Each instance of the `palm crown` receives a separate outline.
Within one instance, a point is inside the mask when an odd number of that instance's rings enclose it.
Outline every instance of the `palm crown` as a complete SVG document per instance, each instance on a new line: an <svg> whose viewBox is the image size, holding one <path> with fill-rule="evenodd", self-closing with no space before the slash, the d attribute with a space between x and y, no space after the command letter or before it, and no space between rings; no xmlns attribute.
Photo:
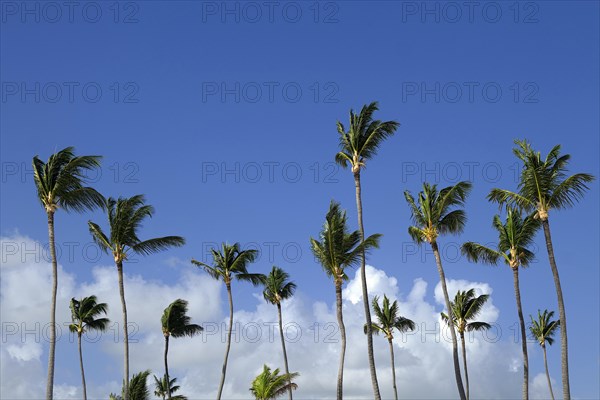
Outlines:
<svg viewBox="0 0 600 400"><path fill-rule="evenodd" d="M70 331L79 335L81 335L90 330L94 330L102 332L106 330L110 321L108 318L96 318L100 315L107 313L108 307L106 303L97 303L97 297L92 295L79 300L79 301L72 297L70 304L72 322L69 326Z"/></svg>
<svg viewBox="0 0 600 400"><path fill-rule="evenodd" d="M326 215L326 220L320 233L320 241L310 237L311 248L315 256L322 266L327 275L333 278L336 284L348 279L344 269L349 266L353 266L360 262L361 253L363 249L366 251L374 247L378 249L380 234L375 234L368 237L361 244L361 236L359 231L348 232L346 212L340 209L340 204L332 201L328 212Z"/></svg>
<svg viewBox="0 0 600 400"><path fill-rule="evenodd" d="M93 188L84 186L86 179L86 172L100 166L100 156L74 156L74 147L68 147L48 157L46 164L36 156L33 159L33 174L39 200L47 212L53 212L59 207L68 211L73 210L79 212L97 207L102 207L104 203L101 195Z"/></svg>
<svg viewBox="0 0 600 400"><path fill-rule="evenodd" d="M542 313L538 309L538 316L536 320L530 315L531 320L530 331L532 335L538 342L540 346L545 347L545 343L552 345L554 341L553 337L560 325L560 321L556 320L552 321L552 318L555 312L546 310Z"/></svg>
<svg viewBox="0 0 600 400"><path fill-rule="evenodd" d="M489 295L485 294L478 296L475 295L475 289L470 289L467 291L458 291L453 302L451 302L453 322L454 325L460 334L463 335L465 331L476 331L484 329L489 329L491 326L487 323L483 322L473 321L480 313L482 308L489 298ZM442 312L441 315L443 320L449 325L451 324L448 315Z"/></svg>
<svg viewBox="0 0 600 400"><path fill-rule="evenodd" d="M471 189L471 183L463 181L453 186L446 187L438 191L436 185L431 185L427 183L423 183L423 190L419 193L417 202L409 191L403 192L411 210L412 219L415 225L409 227L408 231L411 237L416 243L420 244L424 242L435 243L438 235L447 233L456 234L462 232L466 219L466 214L464 210L460 209L452 209L455 207L460 207L464 205L466 198Z"/></svg>
<svg viewBox="0 0 600 400"><path fill-rule="evenodd" d="M364 167L367 160L375 155L379 146L383 140L391 136L399 126L399 123L395 121L388 121L384 122L372 119L374 112L378 110L378 102L373 102L368 105L364 105L359 114L355 114L353 110L350 110L350 120L348 132L340 121L337 122L337 129L340 136L339 140L340 152L337 153L335 159L341 166L345 167L351 165L353 173L357 173Z"/></svg>
<svg viewBox="0 0 600 400"><path fill-rule="evenodd" d="M266 301L272 304L278 305L283 300L292 297L296 288L296 283L289 281L289 274L282 269L275 266L273 266L271 271L264 279L264 285L263 296Z"/></svg>
<svg viewBox="0 0 600 400"><path fill-rule="evenodd" d="M543 220L547 219L548 211L552 209L562 209L573 206L575 202L582 198L585 191L590 188L586 184L595 180L591 174L579 173L567 177L567 165L570 159L568 154L560 156L561 145L554 146L543 160L539 151L535 152L526 140L515 140L516 147L512 151L524 164L522 170L517 193L500 189L493 189L488 196L488 200L517 207L527 210L528 212L537 211L537 216Z"/></svg>
<svg viewBox="0 0 600 400"><path fill-rule="evenodd" d="M89 221L88 226L94 240L103 251L112 253L116 263L126 260L130 252L147 255L161 251L171 247L181 246L185 244L184 238L177 236L168 236L141 241L138 236L138 231L146 217L152 217L154 210L152 206L145 203L144 195L136 195L129 198L121 198L115 199L110 197L105 201L110 231L110 236L106 235L98 225Z"/></svg>
<svg viewBox="0 0 600 400"><path fill-rule="evenodd" d="M165 374L161 380L154 374L155 386L154 395L158 397L162 397L164 399L169 393L173 394L172 393L176 392L180 389L180 385L176 385L177 378L168 380ZM171 400L187 400L187 397L182 395L171 396Z"/></svg>
<svg viewBox="0 0 600 400"><path fill-rule="evenodd" d="M238 280L247 281L251 282L255 286L263 282L264 278L263 274L249 273L247 269L248 264L255 261L259 251L253 249L243 250L240 249L240 244L235 242L232 246L222 242L221 250L211 249L213 260L212 266L196 260L192 259L193 264L204 269L210 276L217 280L221 280L228 286L234 277Z"/></svg>
<svg viewBox="0 0 600 400"><path fill-rule="evenodd" d="M196 324L191 324L191 318L187 315L188 307L188 302L181 299L177 299L168 306L164 311L161 320L162 329L164 336L172 336L173 338L177 338L187 336L192 337L195 335L200 333L203 329L202 327Z"/></svg>
<svg viewBox="0 0 600 400"><path fill-rule="evenodd" d="M390 305L390 301L384 294L382 306L379 305L379 299L376 295L372 301L372 306L378 323L372 323L373 332L377 334L381 333L386 336L389 340L393 340L393 331L405 332L416 329L413 321L399 315L399 309L397 300ZM366 324L364 328L366 334Z"/></svg>
<svg viewBox="0 0 600 400"><path fill-rule="evenodd" d="M272 371L268 366L264 365L262 373L255 378L251 385L250 392L254 395L257 400L268 400L277 398L288 392L290 387L295 390L298 387L296 383L290 381L300 375L296 373L285 374L279 375L280 370L276 369Z"/></svg>

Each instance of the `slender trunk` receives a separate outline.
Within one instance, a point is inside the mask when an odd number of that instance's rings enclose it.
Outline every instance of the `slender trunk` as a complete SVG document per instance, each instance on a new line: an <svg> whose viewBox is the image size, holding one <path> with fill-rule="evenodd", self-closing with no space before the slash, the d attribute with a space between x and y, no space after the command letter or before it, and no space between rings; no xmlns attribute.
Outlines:
<svg viewBox="0 0 600 400"><path fill-rule="evenodd" d="M346 334L345 327L343 319L342 302L342 293L341 282L339 283L336 282L335 286L336 294L336 310L338 323L340 331L341 339L341 349L339 363L337 385L337 400L341 400L343 397L343 376L345 356L346 346Z"/></svg>
<svg viewBox="0 0 600 400"><path fill-rule="evenodd" d="M53 400L53 391L54 375L56 334L55 319L57 296L58 275L57 274L57 263L54 232L54 212L52 211L47 212L49 244L52 262L52 294L50 320L50 336L48 366L46 393L46 400Z"/></svg>
<svg viewBox="0 0 600 400"><path fill-rule="evenodd" d="M558 270L555 259L549 223L548 219L543 219L542 223L544 231L547 250L550 264L556 289L558 302L561 337L561 362L562 374L563 396L563 400L570 400L570 390L568 364L568 350L567 327L566 315L560 280Z"/></svg>
<svg viewBox="0 0 600 400"><path fill-rule="evenodd" d="M516 298L519 321L520 325L522 348L523 358L523 368L524 373L523 384L523 399L527 400L529 395L528 388L528 376L529 376L527 345L526 330L522 310L520 291L519 278L518 271L518 267L513 268L514 286L515 294Z"/></svg>
<svg viewBox="0 0 600 400"><path fill-rule="evenodd" d="M396 382L395 367L394 352L392 339L388 339L390 350L391 360L392 376L393 388L394 392L395 400L398 400L398 398Z"/></svg>
<svg viewBox="0 0 600 400"><path fill-rule="evenodd" d="M81 333L78 333L78 345L79 355L81 374L82 378L83 398L85 400L87 400L86 382L85 379L84 368L82 354L82 344Z"/></svg>
<svg viewBox="0 0 600 400"><path fill-rule="evenodd" d="M361 252L361 275L363 300L367 330L367 343L369 367L375 400L381 400L377 377L373 350L372 325L366 277L366 266L365 253L364 248ZM359 228L361 236L361 243L364 243L365 236L363 222L361 193L360 172L354 173L358 219Z"/></svg>
<svg viewBox="0 0 600 400"><path fill-rule="evenodd" d="M467 365L466 350L465 340L464 336L464 332L462 333L460 333L460 334L462 349L463 365L465 377L466 395L467 400L469 400L470 395L469 386L469 381Z"/></svg>
<svg viewBox="0 0 600 400"><path fill-rule="evenodd" d="M171 399L170 385L170 381L168 367L168 356L169 340L169 336L165 334L165 344L164 357L165 373L166 385L167 395L167 399Z"/></svg>
<svg viewBox="0 0 600 400"><path fill-rule="evenodd" d="M129 396L129 355L127 317L127 313L123 280L123 265L121 261L117 263L118 276L118 280L123 316L124 347L124 392L123 399L128 400Z"/></svg>
<svg viewBox="0 0 600 400"><path fill-rule="evenodd" d="M435 241L430 244L434 253L434 254L444 296L446 307L448 311L448 320L453 322L453 313L447 289L445 274L443 269L438 247ZM459 394L461 400L466 400L466 397L462 380L458 355L458 349L455 329L452 326L450 330L452 342L453 361L454 365L455 377Z"/></svg>
<svg viewBox="0 0 600 400"><path fill-rule="evenodd" d="M554 396L551 382L548 368L547 359L546 348L544 344L542 346L544 358L544 363L546 374L548 384L550 393L552 400L556 399L554 397Z"/></svg>
<svg viewBox="0 0 600 400"><path fill-rule="evenodd" d="M288 380L289 387L288 389L289 395L289 399L292 400L292 391L291 378L289 375L289 371L287 355L284 336L283 332L282 321L281 304L277 303L278 314L279 322L279 328L282 347L284 360L285 371L289 379Z"/></svg>
<svg viewBox="0 0 600 400"><path fill-rule="evenodd" d="M233 303L230 283L226 283L227 290L229 302L229 310L230 314L228 332L227 340L226 349L222 370L222 374L219 388L217 398L217 400L221 399L222 392L225 380L226 374L227 365L228 357L230 349L231 341L231 337L233 322Z"/></svg>

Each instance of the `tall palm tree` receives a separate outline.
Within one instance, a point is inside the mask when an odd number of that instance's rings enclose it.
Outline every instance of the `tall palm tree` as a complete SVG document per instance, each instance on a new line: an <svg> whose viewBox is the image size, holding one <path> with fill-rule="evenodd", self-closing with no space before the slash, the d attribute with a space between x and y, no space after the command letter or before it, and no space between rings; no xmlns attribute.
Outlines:
<svg viewBox="0 0 600 400"><path fill-rule="evenodd" d="M167 392L172 394L176 392L180 389L180 386L176 385L177 378L167 379L166 375L161 379L160 379L154 375L155 384L155 388L154 395L160 397L164 400L167 398ZM182 395L172 395L171 398L173 400L188 400L186 396Z"/></svg>
<svg viewBox="0 0 600 400"><path fill-rule="evenodd" d="M202 327L196 324L191 324L191 318L187 315L188 307L188 302L178 298L165 309L161 318L162 331L165 338L165 349L164 353L165 375L166 382L170 382L169 378L168 363L168 359L169 337L177 338L187 336L192 337L200 333L203 329ZM167 389L167 398L171 400L171 393L168 386Z"/></svg>
<svg viewBox="0 0 600 400"><path fill-rule="evenodd" d="M285 367L285 372L289 377L289 371L287 355L283 331L282 322L281 301L292 297L296 288L296 283L289 281L289 275L283 269L273 266L271 272L265 277L263 295L266 301L272 304L276 305L278 313L279 327ZM289 399L292 400L292 393L291 380L288 387Z"/></svg>
<svg viewBox="0 0 600 400"><path fill-rule="evenodd" d="M538 317L535 321L530 314L531 323L530 328L531 335L538 341L543 351L545 371L552 400L554 400L554 396L547 363L546 344L552 345L554 341L553 337L560 325L560 321L555 320L551 320L554 315L554 311L545 310L542 314L538 309Z"/></svg>
<svg viewBox="0 0 600 400"><path fill-rule="evenodd" d="M152 206L145 203L144 195L136 195L129 198L121 198L116 199L109 197L105 202L105 207L107 211L110 234L106 235L98 224L88 221L89 229L93 239L104 252L112 254L117 268L118 276L118 282L123 315L124 349L124 366L125 400L128 400L129 392L127 388L129 384L129 355L127 317L127 312L123 280L123 262L127 260L131 253L146 255L165 250L171 247L182 246L185 242L184 238L177 236L168 236L143 240L138 237L138 232L147 217L152 217L154 210Z"/></svg>
<svg viewBox="0 0 600 400"><path fill-rule="evenodd" d="M150 392L147 386L147 379L150 373L150 369L133 375L131 379L127 384L123 386L121 395L116 395L111 393L109 396L109 400L121 400L125 399L136 400L149 400L150 396Z"/></svg>
<svg viewBox="0 0 600 400"><path fill-rule="evenodd" d="M476 297L474 288L467 291L458 291L454 299L451 303L453 319L452 324L448 315L442 312L441 315L442 319L453 329L455 328L458 332L461 340L463 363L465 377L466 393L467 400L470 398L469 385L469 379L467 365L465 337L464 339L465 331L476 331L488 329L491 327L488 323L476 321L471 321L478 316L484 304L488 301L489 295L485 294Z"/></svg>
<svg viewBox="0 0 600 400"><path fill-rule="evenodd" d="M58 285L57 262L55 243L55 227L54 216L57 209L61 208L68 212L71 211L82 212L86 210L90 210L103 205L102 196L93 188L85 186L87 172L99 167L101 156L75 156L73 147L68 147L48 157L48 161L44 162L36 156L32 158L34 181L39 200L47 215L49 245L52 262L52 285L48 368L46 392L46 400L52 400L53 393L56 335L56 325L55 321L57 290Z"/></svg>
<svg viewBox="0 0 600 400"><path fill-rule="evenodd" d="M394 121L382 121L373 119L373 115L378 109L378 102L373 102L368 105L364 105L359 114L355 114L353 110L350 110L350 118L348 132L341 122L337 121L337 130L339 134L339 144L340 150L335 157L336 162L344 168L350 166L354 177L357 209L359 229L362 241L364 241L365 233L363 223L360 171L366 167L366 162L376 155L379 145L387 138L393 135L400 123ZM380 400L380 395L376 372L375 361L373 351L370 308L365 268L365 256L364 251L361 255L361 267L362 293L367 330L367 342L369 365L375 400Z"/></svg>
<svg viewBox="0 0 600 400"><path fill-rule="evenodd" d="M332 278L334 282L336 295L336 309L341 338L341 347L337 383L337 399L343 399L343 377L346 343L346 335L342 309L342 283L348 279L344 268L356 266L365 252L372 248L377 248L380 234L374 234L362 241L360 231L348 232L346 211L341 210L339 202L331 201L329 209L326 215L326 220L319 235L320 240L310 239L312 252L320 263L328 277Z"/></svg>
<svg viewBox="0 0 600 400"><path fill-rule="evenodd" d="M534 253L526 248L533 243L535 234L539 227L539 220L531 216L523 217L519 211L508 207L504 224L497 214L493 219L493 226L498 232L499 238L497 248L493 249L474 242L465 242L461 248L461 252L471 261L496 265L501 258L511 269L513 273L513 279L517 309L520 324L523 360L523 398L528 400L528 385L529 371L525 324L523 316L519 280L519 267L527 267L535 257Z"/></svg>
<svg viewBox="0 0 600 400"><path fill-rule="evenodd" d="M462 232L466 219L466 212L461 209L471 188L471 183L462 181L455 185L444 188L438 191L437 185L423 184L423 189L418 196L417 202L409 191L403 192L410 208L414 225L408 228L409 234L414 242L420 245L426 242L430 244L434 254L446 305L450 319L453 319L452 309L448 294L445 275L440 256L437 241L438 235L447 233L456 234ZM467 400L461 376L458 354L456 332L451 328L454 370L459 394L461 400Z"/></svg>
<svg viewBox="0 0 600 400"><path fill-rule="evenodd" d="M254 379L249 390L255 398L257 400L269 400L278 398L288 391L297 389L297 384L292 382L293 379L300 375L297 373L288 373L280 375L279 373L279 369L271 370L268 366L264 365L263 372Z"/></svg>
<svg viewBox="0 0 600 400"><path fill-rule="evenodd" d="M254 262L258 254L257 250L251 249L241 251L239 243L231 245L222 242L221 250L211 249L213 260L213 266L209 265L194 259L191 260L192 264L202 268L214 279L223 281L226 286L229 302L229 323L226 350L222 370L222 374L217 397L217 400L221 399L222 392L225 380L228 359L231 343L231 335L233 324L233 302L231 288L231 284L234 279L241 281L247 281L256 286L260 284L264 281L264 274L249 273L247 269L248 264Z"/></svg>
<svg viewBox="0 0 600 400"><path fill-rule="evenodd" d="M395 361L393 345L394 331L405 332L415 330L415 325L413 321L399 315L398 302L394 301L391 305L386 295L384 295L382 307L379 306L379 299L376 295L373 299L372 305L377 321L376 323L372 323L372 329L374 334L383 334L387 338L389 345L391 358L392 378L395 399L398 400L395 370ZM364 330L366 335L367 330L365 325Z"/></svg>
<svg viewBox="0 0 600 400"><path fill-rule="evenodd" d="M84 298L78 301L74 298L71 299L70 305L72 322L69 326L70 331L78 334L78 347L84 400L87 399L87 393L82 352L82 336L85 332L94 331L104 332L108 328L109 318L96 318L99 316L107 313L108 307L106 303L97 303L97 297L92 295Z"/></svg>
<svg viewBox="0 0 600 400"><path fill-rule="evenodd" d="M549 222L549 210L559 210L571 207L579 200L589 188L587 184L596 179L591 174L581 173L567 176L567 165L570 159L570 155L560 155L561 145L555 145L543 160L540 152L536 152L526 140L515 140L516 147L512 151L523 163L522 169L517 192L500 189L493 189L488 196L488 200L511 206L516 206L530 212L534 212L541 222L544 232L549 261L555 285L557 296L561 334L561 357L563 396L564 400L570 400L570 390L568 366L568 344L566 315L560 279L554 253Z"/></svg>

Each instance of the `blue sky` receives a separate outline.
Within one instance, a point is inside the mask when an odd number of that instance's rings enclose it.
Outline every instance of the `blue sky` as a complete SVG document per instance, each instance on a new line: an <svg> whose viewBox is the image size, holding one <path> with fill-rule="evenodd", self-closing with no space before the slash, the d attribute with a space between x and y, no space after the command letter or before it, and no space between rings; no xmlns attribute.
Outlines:
<svg viewBox="0 0 600 400"><path fill-rule="evenodd" d="M178 234L187 238L187 246L129 264L126 270L149 281L175 286L192 257L206 260L209 244L230 241L258 247L263 255L252 269L265 273L274 263L288 270L308 300L333 303L334 289L310 254L308 237L317 235L330 200L336 199L348 210L352 227L356 227L353 181L350 172L331 164L337 148L336 120L346 123L349 109L376 100L381 104L378 118L399 120L401 126L362 174L366 234L383 233L381 249L373 253L368 263L396 278L400 298L407 296L418 277L434 286L438 279L432 255L414 248L407 233L409 214L402 191L418 191L423 179L443 186L470 179L475 187L467 203L468 222L463 236L440 239L448 278L490 284L504 341L509 342L517 320L510 271L471 264L456 254L456 247L466 239L489 243L496 239L490 220L499 209L484 199L491 187L515 188L516 161L511 152L513 138L528 138L543 154L559 142L572 157L570 171L599 174L599 7L597 2L482 2L470 12L461 2L281 2L270 9L261 3L175 1L83 2L70 14L67 6L2 1L1 46L1 234L4 239L22 235L40 243L48 242L45 216L35 197L30 167L31 157L38 154L45 159L51 152L73 144L79 153L104 155L101 174L93 178L95 187L108 196L128 196L144 192L157 213L144 227L143 236ZM572 393L580 398L598 398L599 348L596 338L599 327L599 241L598 186L596 182L576 209L551 213L551 228L568 311ZM110 257L84 257L83 248L90 240L85 220L105 221L101 212L85 216L57 214L58 243L80 243L72 256L60 259L65 272L75 280L74 287L94 280L94 267L110 265ZM542 236L537 238L538 261L521 275L525 317L540 308L556 309L555 293ZM256 307L255 288L240 286L236 293L240 309ZM59 358L57 380L77 386L79 377ZM550 370L560 393L559 345L549 351ZM96 366L100 381L119 380L119 373ZM533 372L544 372L537 348L531 347ZM65 345L63 352L74 355L74 348Z"/></svg>

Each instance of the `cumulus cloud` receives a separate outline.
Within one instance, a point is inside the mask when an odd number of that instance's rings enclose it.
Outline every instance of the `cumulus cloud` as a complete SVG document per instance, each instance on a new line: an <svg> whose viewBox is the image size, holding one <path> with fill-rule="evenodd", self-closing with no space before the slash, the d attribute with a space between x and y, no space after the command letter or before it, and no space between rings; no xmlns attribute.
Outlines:
<svg viewBox="0 0 600 400"><path fill-rule="evenodd" d="M181 392L191 399L212 398L216 394L225 347L227 312L223 285L198 270L178 267L178 260L169 260L169 273L177 277L173 283L149 280L126 269L125 286L129 317L132 324L130 352L132 373L148 369L158 376L163 374L163 339L160 328L160 312L177 297L188 300L193 321L204 324L205 330L200 337L171 340L169 353L170 371L181 382ZM48 311L51 279L49 263L43 260L27 260L4 244L16 241L26 241L32 248L35 243L27 237L4 237L2 241L1 307L3 332L0 398L43 398L48 345L43 332L49 318ZM428 301L429 283L416 278L409 293L400 293L396 279L372 265L366 269L370 295L385 295L399 301L401 314L417 323L416 331L394 337L398 392L402 398L448 398L456 395L449 331L443 329L439 316L444 307L439 283L433 288L434 302ZM299 372L297 397L319 399L334 398L340 344L334 303L313 298L299 288L296 296L283 304L283 315L290 370ZM107 398L109 392L118 392L121 383L123 346L120 334L121 309L115 267L97 265L88 281L83 281L59 268L60 290L57 309L57 321L62 324L69 321L68 303L71 298L94 294L109 305L109 316L114 324L101 338L84 343L84 355L89 372L88 392L92 398ZM251 381L265 363L273 367L283 368L275 307L266 303L257 293L254 301L237 306L224 398L250 398L248 388ZM472 396L479 398L516 398L520 396L521 371L518 345L499 338L491 332L486 335L477 333L469 337L467 345ZM368 366L360 274L357 270L343 290L344 301L343 308L348 340L344 379L345 398L372 398ZM64 329L57 346L56 398L75 399L81 396L76 346ZM382 397L393 397L388 345L383 337L374 337L375 354ZM451 295L459 289L475 287L479 293L494 293L488 283L449 280L448 285ZM491 298L480 316L483 321L494 323L500 314ZM536 391L545 394L537 375L532 383ZM23 335L25 328L37 332Z"/></svg>

